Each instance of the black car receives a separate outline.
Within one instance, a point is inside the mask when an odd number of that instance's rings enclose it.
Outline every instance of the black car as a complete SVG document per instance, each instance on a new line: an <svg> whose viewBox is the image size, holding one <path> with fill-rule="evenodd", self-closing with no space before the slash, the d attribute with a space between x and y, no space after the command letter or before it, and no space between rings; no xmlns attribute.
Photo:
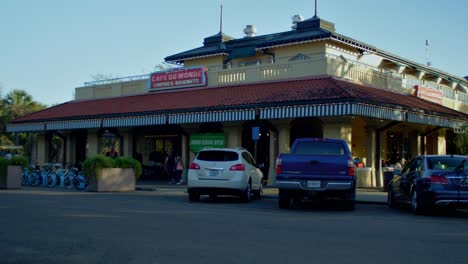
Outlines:
<svg viewBox="0 0 468 264"><path fill-rule="evenodd" d="M444 206L456 208L468 208L468 156L446 155L424 155L416 157L408 162L403 168L400 173L394 176L389 185L388 192L388 204L391 208L406 204L411 205L411 209L415 214L427 212L434 207L440 207Z"/></svg>

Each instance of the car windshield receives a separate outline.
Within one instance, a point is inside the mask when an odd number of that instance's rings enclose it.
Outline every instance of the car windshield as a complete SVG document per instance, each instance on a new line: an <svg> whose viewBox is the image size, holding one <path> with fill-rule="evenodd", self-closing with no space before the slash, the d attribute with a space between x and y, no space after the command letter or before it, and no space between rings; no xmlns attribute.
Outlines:
<svg viewBox="0 0 468 264"><path fill-rule="evenodd" d="M198 160L207 161L234 161L239 159L238 154L238 153L230 151L216 150L210 150L208 151L200 151L197 157Z"/></svg>
<svg viewBox="0 0 468 264"><path fill-rule="evenodd" d="M428 158L428 165L429 169L434 170L453 170L459 168L462 163L465 159L462 157L432 157Z"/></svg>
<svg viewBox="0 0 468 264"><path fill-rule="evenodd" d="M293 154L306 155L344 155L345 151L342 144L337 142L301 142L301 143L297 145Z"/></svg>

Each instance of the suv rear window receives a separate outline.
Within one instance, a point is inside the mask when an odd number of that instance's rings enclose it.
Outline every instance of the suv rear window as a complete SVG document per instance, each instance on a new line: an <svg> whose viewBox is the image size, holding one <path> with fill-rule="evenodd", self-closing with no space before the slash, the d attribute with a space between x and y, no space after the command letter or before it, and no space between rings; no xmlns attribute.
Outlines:
<svg viewBox="0 0 468 264"><path fill-rule="evenodd" d="M322 142L316 141L318 142L300 142L302 143L296 145L294 154L305 155L345 155L345 150L342 144L338 142Z"/></svg>
<svg viewBox="0 0 468 264"><path fill-rule="evenodd" d="M463 157L431 157L429 158L428 159L428 165L429 169L436 170L453 170L460 166L462 166L462 163L464 159Z"/></svg>
<svg viewBox="0 0 468 264"><path fill-rule="evenodd" d="M234 161L239 159L238 154L238 153L230 151L212 150L207 150L205 151L200 151L197 157L198 160L207 161Z"/></svg>

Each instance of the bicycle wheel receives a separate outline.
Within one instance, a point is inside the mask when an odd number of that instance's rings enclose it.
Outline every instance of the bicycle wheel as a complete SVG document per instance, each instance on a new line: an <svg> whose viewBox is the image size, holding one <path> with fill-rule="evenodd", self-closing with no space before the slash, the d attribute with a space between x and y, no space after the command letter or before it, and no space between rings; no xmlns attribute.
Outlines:
<svg viewBox="0 0 468 264"><path fill-rule="evenodd" d="M29 176L30 178L31 187L32 186L37 186L39 185L41 181L40 180L40 174L35 171L32 171Z"/></svg>
<svg viewBox="0 0 468 264"><path fill-rule="evenodd" d="M50 187L55 187L57 182L57 176L55 172L52 171L47 174L47 186Z"/></svg>
<svg viewBox="0 0 468 264"><path fill-rule="evenodd" d="M22 178L21 185L24 186L30 185L30 179L29 177L30 173L28 169L24 169L22 174Z"/></svg>
<svg viewBox="0 0 468 264"><path fill-rule="evenodd" d="M75 188L75 189L80 190L85 190L87 187L89 183L87 177L82 173L80 172L74 177L73 184Z"/></svg>
<svg viewBox="0 0 468 264"><path fill-rule="evenodd" d="M64 177L64 184L65 188L70 189L74 187L73 180L75 176L75 173L73 171L69 171Z"/></svg>

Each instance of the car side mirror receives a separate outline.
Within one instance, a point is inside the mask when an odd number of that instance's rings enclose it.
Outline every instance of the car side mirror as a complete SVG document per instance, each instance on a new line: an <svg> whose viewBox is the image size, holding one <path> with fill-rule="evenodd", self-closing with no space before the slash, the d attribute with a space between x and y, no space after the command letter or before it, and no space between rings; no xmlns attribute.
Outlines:
<svg viewBox="0 0 468 264"><path fill-rule="evenodd" d="M260 169L261 169L265 168L265 164L263 163L261 163L256 166Z"/></svg>

